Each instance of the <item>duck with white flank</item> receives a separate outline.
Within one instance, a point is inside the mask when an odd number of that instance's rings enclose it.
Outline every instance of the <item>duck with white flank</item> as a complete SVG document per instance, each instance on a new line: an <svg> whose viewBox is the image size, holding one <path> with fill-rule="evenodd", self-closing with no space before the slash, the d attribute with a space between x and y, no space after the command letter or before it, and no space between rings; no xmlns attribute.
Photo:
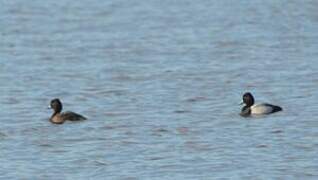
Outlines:
<svg viewBox="0 0 318 180"><path fill-rule="evenodd" d="M278 106L270 104L264 103L258 104L254 104L254 99L253 95L249 92L246 92L243 96L243 102L240 104L245 104L245 105L242 109L240 115L242 116L259 115L269 114L274 113L280 111L282 111L282 108Z"/></svg>

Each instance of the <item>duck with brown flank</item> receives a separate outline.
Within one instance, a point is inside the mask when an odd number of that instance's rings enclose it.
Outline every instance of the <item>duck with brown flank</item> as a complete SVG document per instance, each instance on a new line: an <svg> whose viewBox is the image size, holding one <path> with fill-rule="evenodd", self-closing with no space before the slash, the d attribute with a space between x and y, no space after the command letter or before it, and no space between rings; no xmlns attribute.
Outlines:
<svg viewBox="0 0 318 180"><path fill-rule="evenodd" d="M56 99L51 100L49 108L53 109L54 112L53 113L51 117L50 116L50 121L53 123L58 124L62 124L67 120L71 121L75 121L86 120L86 118L85 117L81 115L70 111L64 112L62 113L63 106L60 100L56 98Z"/></svg>

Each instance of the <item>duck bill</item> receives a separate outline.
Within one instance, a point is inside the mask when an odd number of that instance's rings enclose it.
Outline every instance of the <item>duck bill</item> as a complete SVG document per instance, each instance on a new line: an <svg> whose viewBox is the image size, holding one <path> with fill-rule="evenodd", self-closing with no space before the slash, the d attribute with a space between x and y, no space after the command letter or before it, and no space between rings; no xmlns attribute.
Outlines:
<svg viewBox="0 0 318 180"><path fill-rule="evenodd" d="M239 102L239 105L243 105L244 103L245 102L241 102L240 104Z"/></svg>

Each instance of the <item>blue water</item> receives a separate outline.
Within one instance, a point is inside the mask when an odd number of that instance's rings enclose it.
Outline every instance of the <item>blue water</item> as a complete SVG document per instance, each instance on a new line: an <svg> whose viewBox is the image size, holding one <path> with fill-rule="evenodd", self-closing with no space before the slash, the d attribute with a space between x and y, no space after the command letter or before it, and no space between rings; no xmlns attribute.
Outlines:
<svg viewBox="0 0 318 180"><path fill-rule="evenodd" d="M189 1L148 0L128 1L73 1L69 0L53 1L39 1L5 0L0 2L0 116L0 179L186 179L318 179L318 173L318 110L318 95L317 91L318 77L318 5L316 1L259 0ZM241 96L246 91L251 91L258 102L268 102L282 106L285 111L268 116L245 118L239 116ZM51 124L48 120L52 112L46 108L52 98L61 98L65 110L71 110L90 118L83 122L68 122L62 125Z"/></svg>

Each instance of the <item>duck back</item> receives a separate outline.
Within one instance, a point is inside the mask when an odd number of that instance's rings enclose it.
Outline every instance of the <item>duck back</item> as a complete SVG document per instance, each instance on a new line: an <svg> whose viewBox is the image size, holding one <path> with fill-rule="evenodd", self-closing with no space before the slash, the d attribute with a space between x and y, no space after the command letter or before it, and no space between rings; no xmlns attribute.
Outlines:
<svg viewBox="0 0 318 180"><path fill-rule="evenodd" d="M81 120L85 120L87 119L83 116L74 112L69 111L65 111L67 112L63 112L61 115L61 118L65 119L63 120L77 121Z"/></svg>

